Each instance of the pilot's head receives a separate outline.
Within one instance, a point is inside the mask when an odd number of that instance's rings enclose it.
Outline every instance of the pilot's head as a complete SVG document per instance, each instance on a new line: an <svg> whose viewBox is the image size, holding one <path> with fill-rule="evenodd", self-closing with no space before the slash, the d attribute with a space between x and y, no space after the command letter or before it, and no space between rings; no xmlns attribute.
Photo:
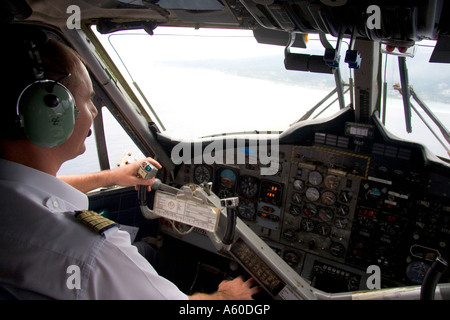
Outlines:
<svg viewBox="0 0 450 320"><path fill-rule="evenodd" d="M7 26L5 35L3 47L0 51L0 58L3 65L3 78L2 107L3 115L0 119L0 139L2 143L2 156L4 157L6 147L14 143L28 144L30 148L52 150L52 154L58 151L59 161L63 162L73 158L85 151L84 141L89 132L97 111L91 100L93 93L93 87L88 73L82 60L74 50L54 39L49 39L43 31L32 27L22 26Z"/></svg>

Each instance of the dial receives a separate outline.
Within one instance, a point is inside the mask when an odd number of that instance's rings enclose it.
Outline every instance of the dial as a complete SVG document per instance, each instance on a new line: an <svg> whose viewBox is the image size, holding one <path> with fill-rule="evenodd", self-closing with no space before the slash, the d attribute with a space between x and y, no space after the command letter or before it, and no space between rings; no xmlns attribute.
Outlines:
<svg viewBox="0 0 450 320"><path fill-rule="evenodd" d="M317 188L311 187L306 190L306 196L308 200L313 201L317 201L320 197L320 193Z"/></svg>
<svg viewBox="0 0 450 320"><path fill-rule="evenodd" d="M322 223L324 222L317 224L316 229L316 231L319 235L324 236L325 236L329 235L331 231L331 227L326 223Z"/></svg>
<svg viewBox="0 0 450 320"><path fill-rule="evenodd" d="M290 251L286 251L283 255L283 260L287 262L289 266L294 267L298 265L300 261L300 257L294 252Z"/></svg>
<svg viewBox="0 0 450 320"><path fill-rule="evenodd" d="M300 223L301 229L307 232L312 232L314 230L315 226L314 221L308 218L304 218Z"/></svg>
<svg viewBox="0 0 450 320"><path fill-rule="evenodd" d="M294 193L292 196L292 201L297 204L301 204L302 200L302 196L298 193Z"/></svg>
<svg viewBox="0 0 450 320"><path fill-rule="evenodd" d="M337 214L340 216L347 216L349 213L349 207L345 205L338 205L337 208Z"/></svg>
<svg viewBox="0 0 450 320"><path fill-rule="evenodd" d="M332 210L328 208L320 208L318 212L318 215L321 220L327 222L332 220L334 216L334 214Z"/></svg>
<svg viewBox="0 0 450 320"><path fill-rule="evenodd" d="M303 191L305 187L305 184L303 180L298 179L294 181L293 186L296 191Z"/></svg>
<svg viewBox="0 0 450 320"><path fill-rule="evenodd" d="M312 171L309 173L308 180L310 184L317 186L321 184L323 179L321 174L317 171Z"/></svg>
<svg viewBox="0 0 450 320"><path fill-rule="evenodd" d="M209 168L203 165L199 165L195 167L194 172L194 182L197 184L199 184L211 181L211 174Z"/></svg>
<svg viewBox="0 0 450 320"><path fill-rule="evenodd" d="M338 185L339 187L339 182L338 178L334 175L327 175L324 180L324 184L327 188L332 190L337 189Z"/></svg>
<svg viewBox="0 0 450 320"><path fill-rule="evenodd" d="M234 196L235 192L236 180L236 173L232 170L228 169L225 169L221 170L218 176L219 180L217 196L221 199Z"/></svg>
<svg viewBox="0 0 450 320"><path fill-rule="evenodd" d="M295 230L291 229L288 229L284 230L282 235L284 239L292 242L296 240L297 238L297 236Z"/></svg>
<svg viewBox="0 0 450 320"><path fill-rule="evenodd" d="M347 227L348 223L349 222L347 218L338 217L335 222L335 225L337 228L344 229Z"/></svg>
<svg viewBox="0 0 450 320"><path fill-rule="evenodd" d="M230 188L234 187L236 182L236 175L232 170L228 169L225 169L220 172L220 182L223 187Z"/></svg>
<svg viewBox="0 0 450 320"><path fill-rule="evenodd" d="M337 199L335 194L333 192L329 191L325 191L321 196L321 201L323 204L331 206L332 205L336 202Z"/></svg>
<svg viewBox="0 0 450 320"><path fill-rule="evenodd" d="M294 216L296 216L300 215L301 211L300 207L293 205L290 208L290 214Z"/></svg>
<svg viewBox="0 0 450 320"><path fill-rule="evenodd" d="M332 242L329 249L331 254L334 256L338 257L343 255L345 251L345 246L340 243L336 242Z"/></svg>
<svg viewBox="0 0 450 320"><path fill-rule="evenodd" d="M413 261L408 265L406 270L407 276L414 284L422 284L423 281L427 272L430 267L429 265L423 262L419 261Z"/></svg>
<svg viewBox="0 0 450 320"><path fill-rule="evenodd" d="M343 191L340 193L340 197L339 197L341 202L346 203L350 202L352 200L353 194L351 191Z"/></svg>
<svg viewBox="0 0 450 320"><path fill-rule="evenodd" d="M311 216L312 217L316 216L318 211L316 206L312 203L308 203L310 202L306 203L303 209L303 213L307 216Z"/></svg>
<svg viewBox="0 0 450 320"><path fill-rule="evenodd" d="M237 209L240 217L246 220L254 220L255 218L256 211L255 204L252 202L248 200L242 199L240 199L239 204Z"/></svg>
<svg viewBox="0 0 450 320"><path fill-rule="evenodd" d="M250 198L254 198L258 193L259 185L259 181L257 178L249 176L245 176L241 178L239 185L239 187L241 191L243 196Z"/></svg>

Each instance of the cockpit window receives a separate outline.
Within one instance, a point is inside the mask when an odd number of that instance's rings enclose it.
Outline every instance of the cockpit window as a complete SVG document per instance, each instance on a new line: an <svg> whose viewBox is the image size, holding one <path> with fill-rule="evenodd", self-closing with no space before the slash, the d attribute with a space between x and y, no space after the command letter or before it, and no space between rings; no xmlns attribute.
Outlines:
<svg viewBox="0 0 450 320"><path fill-rule="evenodd" d="M112 57L116 57L116 62L123 67L122 72L133 83L132 87L138 86L145 96L154 112L149 111L153 119L159 119L160 129L168 136L179 139L195 138L224 133L258 132L281 132L288 128L336 87L333 74L323 74L286 70L284 64L284 46L261 44L256 41L251 30L240 30L196 29L157 27L153 37L144 32L132 31L120 32L100 37L105 47L110 47ZM317 38L311 37L307 44L309 54L323 54L325 49ZM319 116L323 117L333 114L340 108L335 96L327 103L332 105ZM343 72L343 80L348 83L348 73ZM351 103L347 94L346 104ZM291 50L305 50L295 48Z"/></svg>
<svg viewBox="0 0 450 320"><path fill-rule="evenodd" d="M385 124L388 130L395 135L404 139L424 144L435 154L442 157L449 158L448 148L450 148L450 144L441 133L441 129L436 124L427 114L425 109L429 109L447 130L450 126L450 65L442 63L429 63L436 41L423 41L416 44L412 57L406 57L406 62L409 84L418 99L411 95L411 132L407 134L404 105L400 91L401 85L398 56L394 54L388 54L383 57L383 75L387 90L386 101Z"/></svg>

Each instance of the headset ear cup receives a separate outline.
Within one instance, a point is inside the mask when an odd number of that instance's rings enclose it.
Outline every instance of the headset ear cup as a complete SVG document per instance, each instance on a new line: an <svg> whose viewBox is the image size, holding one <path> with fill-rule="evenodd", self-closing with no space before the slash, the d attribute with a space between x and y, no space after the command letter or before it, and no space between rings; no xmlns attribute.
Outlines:
<svg viewBox="0 0 450 320"><path fill-rule="evenodd" d="M20 124L24 131L25 135L30 141L39 146L49 148L58 146L65 142L71 135L74 129L76 114L76 105L75 100L69 90L60 83L50 80L40 80L31 84L24 89L19 97L17 104L17 113L20 120Z"/></svg>

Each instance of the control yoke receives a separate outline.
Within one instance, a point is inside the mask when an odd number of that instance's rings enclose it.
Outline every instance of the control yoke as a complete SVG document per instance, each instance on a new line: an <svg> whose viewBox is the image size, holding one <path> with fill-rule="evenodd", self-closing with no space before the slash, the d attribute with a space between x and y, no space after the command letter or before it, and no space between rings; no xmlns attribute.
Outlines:
<svg viewBox="0 0 450 320"><path fill-rule="evenodd" d="M153 210L148 207L147 202L147 190L146 186L140 186L138 196L142 214L148 219L164 218L191 226L191 230L196 227L211 233L216 242L220 242L226 245L231 244L234 238L236 222L236 211L239 201L238 197L219 199L211 190L211 183L200 185L190 184L183 186L179 189L164 184L159 179L155 179L152 189L156 191L153 201ZM223 211L226 222L226 229L223 235L219 235L223 229L218 230L220 217Z"/></svg>

